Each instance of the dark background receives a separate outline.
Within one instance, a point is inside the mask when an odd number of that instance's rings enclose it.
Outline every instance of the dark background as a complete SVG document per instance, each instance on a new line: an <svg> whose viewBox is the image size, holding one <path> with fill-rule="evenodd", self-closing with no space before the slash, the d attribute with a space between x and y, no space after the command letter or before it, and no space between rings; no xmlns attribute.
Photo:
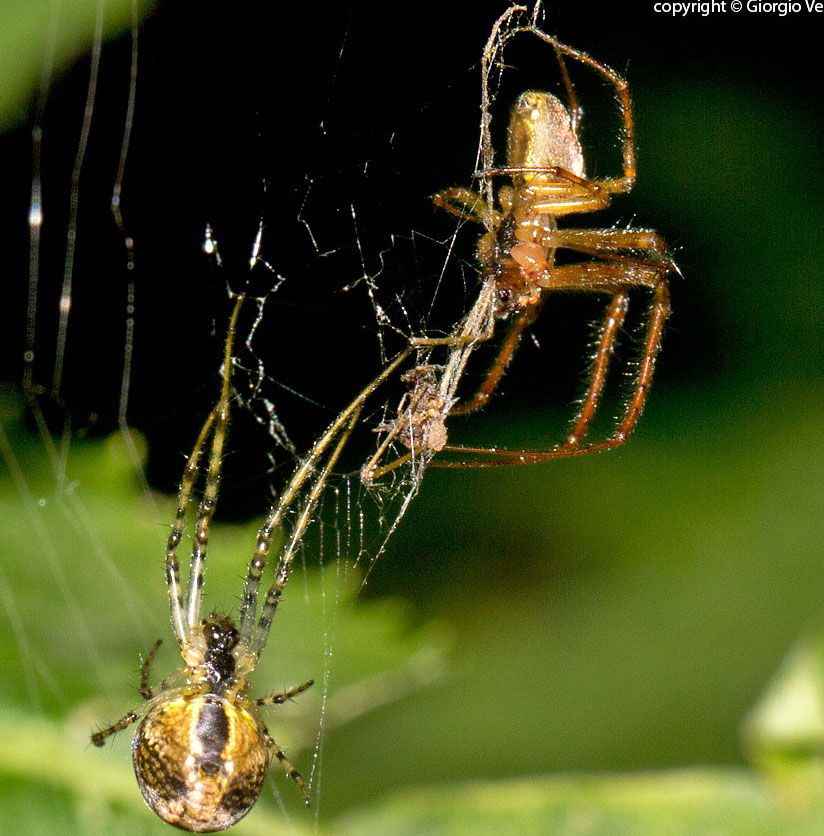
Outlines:
<svg viewBox="0 0 824 836"><path fill-rule="evenodd" d="M407 243L413 233L446 240L451 226L431 208L427 196L448 185L470 184L477 139L480 52L501 4L420 4L389 16L380 4L343 4L308 21L304 9L241 2L229 10L220 5L162 4L141 28L136 117L122 200L126 231L135 240L135 345L129 422L150 436L150 481L167 489L178 480L174 450L194 434L211 397L229 286L238 292L249 280L248 257L260 217L265 223L263 256L287 281L267 306L286 313L266 317L257 347L272 378L323 406L319 412L278 388L276 401L286 426L306 427L295 439L302 448L378 367L375 327L363 284L348 294L340 290L363 274L377 275L390 314L401 327L445 327L472 295L463 285L469 269L439 290L444 320L424 316L444 251ZM731 217L715 218L719 193L729 181L730 155L743 155L750 181L732 198L758 213L766 238L782 237L776 226L776 183L805 182L814 203L819 172L817 149L804 144L820 132L819 76L813 62L818 36L817 15L720 14L679 17L653 13L651 4L551 4L544 28L628 75L637 108L639 176L637 191L599 222L654 226L669 242L686 278L673 280L673 316L657 386L718 382L747 363L763 334L731 334L729 309L754 303L743 275L731 293L720 293L713 245L746 251L745 231ZM75 430L106 434L115 426L122 366L127 274L124 245L108 210L124 117L130 41L124 38L106 45L87 160L82 174L77 254L65 378L54 420L59 427L67 409ZM44 231L35 379L49 387L65 241L69 181L89 69L83 58L58 77L44 120ZM577 397L589 332L575 325L597 316L598 306L563 301L574 308L536 332L553 367L528 353L506 383L514 398L541 403L540 390L551 390L554 404ZM13 241L23 241L30 177L26 161L27 129L4 139L9 165L4 225ZM584 104L584 140L598 173L617 169L617 124L601 85L601 100ZM4 286L3 377L19 380L26 282L9 280ZM760 108L779 111L800 136L787 135L780 149L789 166L758 145ZM674 192L714 227L716 241L701 240L660 181L676 166L679 176ZM746 133L724 146L724 102L731 108L745 96L755 109ZM207 222L214 228L225 266L220 271L199 251ZM25 276L27 248L16 244L6 250L8 275ZM556 78L550 55L538 55L523 76ZM275 278L259 267L251 278L251 292L264 294ZM664 111L684 88L696 92L688 110ZM398 287L413 316L408 326L392 303ZM252 433L245 476L265 439ZM262 484L255 480L237 505L245 509ZM799 349L800 361L820 369L819 358ZM784 292L776 281L767 291L780 306ZM302 218L316 236L323 258L313 249ZM350 206L357 211L360 251L356 245ZM471 264L471 234L461 254ZM700 107L702 95L722 108ZM234 442L241 457L244 432Z"/></svg>

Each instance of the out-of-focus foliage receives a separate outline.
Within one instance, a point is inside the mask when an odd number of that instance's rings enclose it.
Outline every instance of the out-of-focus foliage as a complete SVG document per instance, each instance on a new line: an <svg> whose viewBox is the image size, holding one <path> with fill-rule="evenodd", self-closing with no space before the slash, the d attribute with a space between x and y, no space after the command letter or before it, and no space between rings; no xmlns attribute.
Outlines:
<svg viewBox="0 0 824 836"><path fill-rule="evenodd" d="M69 465L74 481L58 496L51 487L50 462L13 419L2 430L16 453L5 461L26 475L27 489L22 496L6 470L0 483L2 518L19 521L4 544L0 573L8 639L0 644L4 675L0 692L0 828L4 832L34 833L157 832L164 827L144 806L133 777L128 732L100 751L89 744L89 732L116 719L139 704L135 678L140 656L159 635L166 641L153 668L155 683L182 664L169 636L161 562L155 558L166 532L144 494L121 436L113 436L107 442L75 443ZM307 774L323 701L323 723L331 737L337 728L443 678L451 639L445 624L413 629L402 602L385 600L356 607L351 602L360 580L343 558L319 570L298 571L278 612L275 636L253 680L258 696L315 676L319 683L299 699L266 715L269 729ZM226 611L235 606L242 572L255 538L254 525L220 528L211 536L213 555L221 555L209 568L206 605ZM276 788L292 807L294 787L273 767ZM324 693L324 671L333 677L334 691ZM172 509L166 498L158 498L166 517ZM3 413L14 415L13 402L3 402ZM260 832L253 825L242 825L238 832ZM43 819L54 816L53 825L45 827Z"/></svg>
<svg viewBox="0 0 824 836"><path fill-rule="evenodd" d="M114 37L130 25L133 5L139 19L152 6L151 0L73 0L11 0L0 7L0 55L3 71L0 81L0 130L4 130L22 118L25 111L26 100L39 83L46 56L52 55L55 69L59 69L91 47L99 13L103 37Z"/></svg>

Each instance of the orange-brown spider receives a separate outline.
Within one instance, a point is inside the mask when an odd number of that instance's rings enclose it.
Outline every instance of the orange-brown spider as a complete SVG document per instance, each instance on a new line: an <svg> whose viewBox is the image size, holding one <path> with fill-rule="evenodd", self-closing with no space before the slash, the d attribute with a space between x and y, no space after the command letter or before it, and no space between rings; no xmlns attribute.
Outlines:
<svg viewBox="0 0 824 836"><path fill-rule="evenodd" d="M608 66L542 32L534 23L512 27L510 19L525 8L513 7L496 22L484 53L484 115L488 116L489 97L486 82L488 68L506 42L521 32L537 36L555 50L569 101L568 107L550 93L531 90L521 94L512 108L508 130L507 166L493 167L488 117L484 121L482 140L485 166L480 175L485 195L460 187L443 190L432 198L437 206L461 218L482 224L486 229L476 248L483 282L478 299L466 318L445 338L416 338L411 341L429 364L428 350L445 345L449 353L438 385L428 399L409 397L396 424L361 473L370 482L415 456L427 461L440 449L498 456L497 460L438 461L435 466L454 467L525 463L612 448L624 442L637 422L646 400L669 309L667 274L675 268L662 239L653 230L626 228L559 228L558 220L564 216L607 208L613 195L630 191L636 179L634 125L627 82ZM446 446L444 423L448 415L467 414L482 407L498 387L524 331L534 322L548 293L560 290L589 291L610 297L598 339L589 383L572 429L563 444L546 452ZM578 131L581 113L564 62L564 55L591 67L616 89L623 129L623 175L604 179L588 179ZM603 393L614 343L627 314L630 290L638 286L650 290L649 322L634 387L620 422L606 441L584 445L584 440ZM472 397L462 403L455 392L473 348L491 337L499 320L509 320L509 332L483 383ZM417 449L405 440L403 426L438 426L437 447L419 433ZM403 441L411 451L388 465L378 466L385 449L395 437ZM588 260L570 264L555 264L559 249L590 256ZM491 178L506 175L512 184L500 186L494 203ZM432 403L440 404L440 415L432 416ZM416 413L422 403L427 414Z"/></svg>

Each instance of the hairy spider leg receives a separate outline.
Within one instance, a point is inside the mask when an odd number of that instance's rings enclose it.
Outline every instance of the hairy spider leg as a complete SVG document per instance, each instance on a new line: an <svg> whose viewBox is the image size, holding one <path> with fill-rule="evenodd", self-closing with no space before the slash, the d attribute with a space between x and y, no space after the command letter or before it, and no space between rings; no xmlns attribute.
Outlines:
<svg viewBox="0 0 824 836"><path fill-rule="evenodd" d="M115 723L92 734L91 739L94 746L102 747L106 738L128 727L142 716L143 711L131 711ZM141 665L139 693L147 702L152 699L154 695L149 683L151 665L163 640L158 639L152 647Z"/></svg>
<svg viewBox="0 0 824 836"><path fill-rule="evenodd" d="M653 291L649 304L649 323L633 394L626 408L624 418L614 432L612 447L622 443L632 431L643 409L660 345L664 324L669 314L669 297L666 275L675 268L664 243L655 231L642 229L579 230L565 229L552 234L552 245L591 255L614 262L601 266L619 268L622 263L628 269L624 275L634 279L612 296L600 333L589 385L574 426L561 450L574 450L579 448L600 401L616 337L625 319L629 303L628 290L630 285L645 285ZM566 280L563 270L556 268L549 278L553 286ZM593 277L592 266L582 265L587 280ZM641 253L648 253L648 259L638 258ZM575 281L576 270L572 269L569 273Z"/></svg>
<svg viewBox="0 0 824 836"><path fill-rule="evenodd" d="M165 561L165 571L172 625L178 643L182 645L188 638L188 630L184 614L184 607L180 579L180 571L177 550L184 531L190 499L197 480L201 455L216 415L214 409L208 416L201 429L192 451L187 460L180 486L176 513L167 543Z"/></svg>
<svg viewBox="0 0 824 836"><path fill-rule="evenodd" d="M151 666L156 655L162 643L162 639L158 639L153 645L143 662L141 668L139 694L146 700L152 699L153 695L153 691L149 684L150 672Z"/></svg>
<svg viewBox="0 0 824 836"><path fill-rule="evenodd" d="M486 467L507 464L533 463L551 458L561 458L610 449L624 442L640 417L650 385L665 323L669 313L669 293L666 275L672 268L671 263L659 264L652 262L632 261L628 260L621 263L598 262L557 267L552 271L553 289L582 289L613 294L600 338L591 380L575 425L566 442L558 448L546 451L514 451L491 448L448 446L444 450L481 455L505 456L509 458L490 461L434 461L433 467ZM601 396L616 333L623 319L627 288L633 286L646 286L652 290L646 337L633 390L622 420L611 436L605 441L583 446L581 444Z"/></svg>
<svg viewBox="0 0 824 836"><path fill-rule="evenodd" d="M261 609L260 616L251 641L251 651L258 658L266 644L272 623L290 572L291 566L298 549L329 475L332 471L360 415L360 406L351 412L352 413L319 477L313 483L288 543L279 556L274 581L268 591Z"/></svg>
<svg viewBox="0 0 824 836"><path fill-rule="evenodd" d="M624 418L615 431L614 440L605 448L600 444L580 450L607 449L623 442L635 426L643 408L660 344L664 323L669 313L668 291L665 277L675 266L668 255L665 244L654 231L643 229L614 230L564 229L546 233L540 244L554 248L564 248L611 260L612 264L578 264L552 268L545 280L538 283L546 290L556 289L587 290L613 294L599 335L589 384L573 428L566 441L558 450L572 451L579 448L600 401L616 337L625 319L629 303L628 289L633 286L646 286L653 290L647 334L632 398L627 405ZM537 308L531 317L529 311L522 313L514 323L509 336L490 370L473 398L453 408L452 414L467 414L483 406L496 388L506 369L522 332L537 317ZM621 253L638 253L648 251L651 260L644 260ZM614 276L615 286L611 288L609 282Z"/></svg>
<svg viewBox="0 0 824 836"><path fill-rule="evenodd" d="M612 295L598 338L598 346L593 360L589 383L574 425L562 449L573 449L580 445L582 439L586 434L600 400L606 382L607 372L614 349L616 337L625 320L629 305L629 294L623 290Z"/></svg>
<svg viewBox="0 0 824 836"><path fill-rule="evenodd" d="M280 705L285 703L306 690L314 684L314 680L310 680L300 685L292 688L285 692L255 699L255 705L262 706Z"/></svg>
<svg viewBox="0 0 824 836"><path fill-rule="evenodd" d="M230 373L237 316L241 302L235 306L226 340L221 392L217 406L208 467L203 493L199 504L194 533L194 539L185 599L187 624L190 633L199 622L205 566L211 522L215 508L222 470L223 449L228 428L230 407Z"/></svg>
<svg viewBox="0 0 824 836"><path fill-rule="evenodd" d="M301 774L288 759L282 750L271 736L264 726L264 733L268 747L278 760L287 776L296 784L301 792L304 799L304 803L309 807L310 801L308 788Z"/></svg>
<svg viewBox="0 0 824 836"><path fill-rule="evenodd" d="M558 63L567 96L567 108L570 118L570 122L573 133L577 134L579 124L583 115L583 111L578 101L577 95L566 65L562 52L556 46L555 51L556 59Z"/></svg>
<svg viewBox="0 0 824 836"><path fill-rule="evenodd" d="M540 304L535 304L513 316L507 336L485 378L472 397L455 405L450 411L450 415L463 415L470 414L482 408L496 390L508 367L520 342L522 335L535 321L540 311Z"/></svg>

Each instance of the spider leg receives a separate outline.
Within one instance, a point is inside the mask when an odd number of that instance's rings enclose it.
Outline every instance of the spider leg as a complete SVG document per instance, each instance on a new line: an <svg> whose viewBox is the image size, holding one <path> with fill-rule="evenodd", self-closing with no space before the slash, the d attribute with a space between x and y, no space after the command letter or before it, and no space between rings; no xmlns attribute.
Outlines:
<svg viewBox="0 0 824 836"><path fill-rule="evenodd" d="M162 639L158 639L154 644L145 658L141 667L139 694L146 700L150 700L153 696L153 692L149 685L149 679L151 666L159 648L162 643Z"/></svg>
<svg viewBox="0 0 824 836"><path fill-rule="evenodd" d="M194 447L187 460L179 490L176 514L167 543L165 559L165 571L171 619L176 639L181 646L188 641L193 623L189 616L192 603L199 607L200 589L193 594L193 578L199 574L202 587L202 563L205 558L205 551L202 547L203 538L208 541L208 525L213 512L219 479L220 455L228 421L228 397L231 355L237 319L243 300L242 296L237 299L232 313L225 349L223 383L219 402L206 419L198 435ZM195 542L196 561L193 555L184 603L180 580L180 570L177 550L182 538L191 497L197 483L200 461L216 422L220 425L221 417L224 422L222 430L216 429L213 439L209 473L205 494L213 494L207 506L208 513L204 514L204 502L201 503L196 530ZM215 440L219 435L218 464L215 474Z"/></svg>
<svg viewBox="0 0 824 836"><path fill-rule="evenodd" d="M567 107L570 117L570 123L573 133L578 134L578 130L583 113L583 111L579 104L576 92L568 71L562 52L556 47L555 52L563 83L566 91L568 104Z"/></svg>
<svg viewBox="0 0 824 836"><path fill-rule="evenodd" d="M677 269L668 254L666 245L654 230L640 228L584 229L567 228L554 230L545 230L540 240L542 246L567 249L596 256L607 260L637 262L651 262L657 265L667 266L668 270Z"/></svg>
<svg viewBox="0 0 824 836"><path fill-rule="evenodd" d="M560 449L574 449L586 433L596 410L605 384L607 371L617 334L625 319L629 302L629 296L624 290L612 296L599 337L598 347L593 361L591 378L575 424L566 441Z"/></svg>
<svg viewBox="0 0 824 836"><path fill-rule="evenodd" d="M131 711L114 724L91 735L91 741L95 747L103 747L106 738L126 728L139 719L141 713Z"/></svg>
<svg viewBox="0 0 824 836"><path fill-rule="evenodd" d="M671 265L664 243L654 231L641 229L591 230L564 229L547 232L540 242L541 246L572 249L609 259L624 260L619 254L623 251L649 251L654 257L655 263ZM568 443L583 436L595 410L605 381L605 376L615 337L625 318L627 305L626 293L614 294L606 315L593 365L593 375L575 427L571 433ZM483 407L497 388L512 358L523 333L535 320L540 312L540 306L536 305L521 313L513 320L508 336L486 378L472 398L451 408L450 415L462 415L471 413ZM556 267L549 276L558 276ZM630 258L630 262L637 262L637 258ZM550 280L549 287L555 286Z"/></svg>
<svg viewBox="0 0 824 836"><path fill-rule="evenodd" d="M518 313L513 319L507 336L495 360L485 378L473 396L469 399L454 406L450 411L449 415L466 415L481 409L496 390L510 363L524 331L533 323L539 311L539 305L532 305L527 309Z"/></svg>
<svg viewBox="0 0 824 836"><path fill-rule="evenodd" d="M339 439L322 470L312 485L290 537L279 557L274 581L267 593L251 643L251 651L257 659L266 643L274 616L290 573L291 565L297 553L305 532L327 480L349 438L360 415L361 407L359 406L350 412Z"/></svg>
<svg viewBox="0 0 824 836"><path fill-rule="evenodd" d="M378 480L388 473L402 466L408 462L414 460L415 456L414 452L411 451L396 458L387 464L377 468L372 464L378 460L377 456L373 457L369 464L372 465L368 470L365 466L361 471L361 478L364 483L368 485ZM385 447L378 451L381 455Z"/></svg>
<svg viewBox="0 0 824 836"><path fill-rule="evenodd" d="M126 728L140 718L144 711L130 711L114 724L91 735L91 742L98 747L102 747L108 737ZM163 640L158 639L154 644L145 658L141 666L139 694L148 702L154 695L148 684L151 665Z"/></svg>
<svg viewBox="0 0 824 836"><path fill-rule="evenodd" d="M230 320L225 343L220 397L204 428L213 426L208 468L202 497L199 506L195 525L194 540L185 597L185 609L186 625L189 636L198 625L210 526L216 503L222 467L223 449L228 428L230 405L230 383L233 351L238 317L244 299L241 295L235 303Z"/></svg>
<svg viewBox="0 0 824 836"><path fill-rule="evenodd" d="M656 287L653 298L650 304L650 317L647 334L633 393L625 412L624 418L614 433L611 439L598 445L592 445L591 449L609 449L623 443L633 430L642 412L653 376L654 368L663 333L663 328L670 311L668 285L663 278Z"/></svg>
<svg viewBox="0 0 824 836"><path fill-rule="evenodd" d="M275 741L264 727L264 734L267 744L279 761L287 776L293 780L301 791L306 805L310 804L308 789L301 774L292 764L288 759Z"/></svg>
<svg viewBox="0 0 824 836"><path fill-rule="evenodd" d="M310 680L283 693L270 695L266 697L259 698L254 702L258 706L266 706L283 704L309 688L314 684L314 680Z"/></svg>
<svg viewBox="0 0 824 836"><path fill-rule="evenodd" d="M178 642L181 646L188 638L188 631L184 615L183 599L180 581L180 571L177 550L185 528L186 517L192 492L197 480L200 457L216 414L211 411L201 429L192 452L188 457L181 482L176 513L166 547L165 570L172 624Z"/></svg>
<svg viewBox="0 0 824 836"><path fill-rule="evenodd" d="M652 261L668 271L673 265L667 253L665 245L655 231L640 229L581 230L566 229L548 233L546 244L588 253L609 260L633 264L641 253L652 256ZM576 422L562 450L575 450L586 433L601 397L616 336L625 318L628 305L628 296L625 290L614 295L606 314L593 364L592 376ZM623 421L615 435L619 444L630 433L640 414L649 380L642 382L643 377L651 378L652 370L651 366L646 372L642 369L633 399L628 407L627 416L634 415L627 429ZM656 303L654 295L648 333L659 342L663 321L657 325ZM643 355L642 368L651 352L657 353L657 345L653 347L647 344ZM644 387L641 403L635 403L640 384Z"/></svg>
<svg viewBox="0 0 824 836"><path fill-rule="evenodd" d="M669 294L666 276L672 264L622 260L614 262L596 262L555 267L546 282L554 289L582 289L613 293L613 298L600 339L591 381L575 426L566 443L557 448L546 451L518 451L449 446L443 449L457 452L504 457L493 460L453 462L436 460L431 465L437 467L486 467L507 464L533 463L551 458L559 458L610 449L623 443L632 431L642 411L649 389L666 319L669 313ZM625 305L623 298L630 286L650 287L652 292L646 336L633 391L623 417L610 438L603 442L582 446L581 441L599 401L615 335L624 316L620 309Z"/></svg>
<svg viewBox="0 0 824 836"><path fill-rule="evenodd" d="M200 616L200 607L211 520L213 516L219 487L222 464L222 452L228 427L229 408L228 399L224 400L223 394L216 410L215 423L204 490L198 508L190 566L185 598L186 623L190 634L197 626ZM225 381L228 390L228 371Z"/></svg>
<svg viewBox="0 0 824 836"><path fill-rule="evenodd" d="M412 351L410 347L403 351L372 381L360 393L337 417L316 442L307 457L295 472L276 505L271 509L259 531L255 551L248 567L240 612L239 633L242 640L249 642L253 653L258 657L266 642L270 626L297 547L328 477L359 416L364 403L378 387L390 377L407 358ZM256 625L260 586L273 536L306 482L314 472L330 444L339 437L339 441L314 483L289 542L279 560L275 581L266 598L259 621Z"/></svg>
<svg viewBox="0 0 824 836"><path fill-rule="evenodd" d="M500 214L490 207L481 195L468 189L460 187L452 187L437 193L432 198L433 203L438 207L464 220L471 220L491 228L491 222Z"/></svg>
<svg viewBox="0 0 824 836"><path fill-rule="evenodd" d="M398 413L398 417L386 434L375 452L369 460L361 469L361 479L368 483L376 479L412 458L415 450L395 460L388 466L388 470L383 467L376 469L376 465L381 459L392 442L402 430L405 420L411 419L411 404L407 394L402 401Z"/></svg>

